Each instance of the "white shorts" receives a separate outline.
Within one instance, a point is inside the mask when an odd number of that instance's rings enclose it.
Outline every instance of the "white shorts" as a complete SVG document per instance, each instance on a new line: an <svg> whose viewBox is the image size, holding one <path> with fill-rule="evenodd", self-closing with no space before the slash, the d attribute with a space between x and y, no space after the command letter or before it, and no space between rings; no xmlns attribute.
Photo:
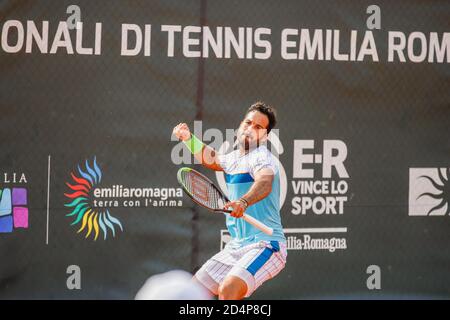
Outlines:
<svg viewBox="0 0 450 320"><path fill-rule="evenodd" d="M235 249L228 245L221 251L208 260L197 272L195 276L200 282L214 294L217 295L219 286L228 275L236 276L243 280L247 285L247 292L245 297L249 297L254 291L266 281L276 276L285 266L287 255L286 245L284 243L275 241L260 241L260 242Z"/></svg>

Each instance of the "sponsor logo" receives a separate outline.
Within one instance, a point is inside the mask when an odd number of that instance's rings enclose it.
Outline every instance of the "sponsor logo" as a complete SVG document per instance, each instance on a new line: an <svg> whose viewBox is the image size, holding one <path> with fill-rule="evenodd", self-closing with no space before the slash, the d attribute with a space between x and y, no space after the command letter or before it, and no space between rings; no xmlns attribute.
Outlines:
<svg viewBox="0 0 450 320"><path fill-rule="evenodd" d="M73 211L65 215L74 219L71 225L79 225L78 233L85 232L87 239L92 233L96 241L101 231L105 240L110 232L114 238L117 228L123 231L122 223L110 214L109 209L101 209L95 208L92 204L91 197L94 189L101 183L102 173L96 161L96 158L94 158L92 169L87 160L85 162L85 167L83 170L78 164L77 174L71 172L71 177L74 184L66 183L66 184L72 192L64 194L71 202L64 205Z"/></svg>
<svg viewBox="0 0 450 320"><path fill-rule="evenodd" d="M342 215L348 198L347 194L349 190L348 181L349 175L344 164L347 156L347 146L343 141L337 140L324 140L322 146L322 153L315 152L315 140L294 140L293 173L292 188L295 195L291 201L292 206L291 213L295 215L305 215L309 214L322 215Z"/></svg>
<svg viewBox="0 0 450 320"><path fill-rule="evenodd" d="M85 238L92 236L96 241L102 233L104 241L111 234L114 238L118 231L124 231L122 222L111 214L110 208L132 208L155 207L181 207L183 194L181 188L152 188L126 187L121 184L115 184L111 186L104 186L102 171L95 157L91 163L87 159L82 165L78 165L76 169L70 174L71 178L71 182L65 182L70 191L64 194L69 201L64 205L72 211L66 215L74 220L70 223L78 227L77 233L85 233Z"/></svg>
<svg viewBox="0 0 450 320"><path fill-rule="evenodd" d="M294 140L292 190L294 195L291 201L291 213L295 216L311 216L320 219L331 216L343 216L348 198L350 177L345 165L348 152L345 142L338 140L324 140L320 142L312 140ZM284 230L289 250L308 251L323 251L331 253L347 249L346 227L330 228L293 228Z"/></svg>
<svg viewBox="0 0 450 320"><path fill-rule="evenodd" d="M15 173L10 174L8 173L4 173L1 182L7 186L0 188L0 233L10 233L19 228L27 229L29 225L28 192L26 187L23 186L27 183L26 175L23 173L19 174Z"/></svg>
<svg viewBox="0 0 450 320"><path fill-rule="evenodd" d="M339 236L327 236L323 233L318 234L314 233L300 232L297 235L293 234L286 234L287 242L287 246L288 250L300 250L304 251L315 250L315 251L320 250L327 251L333 253L339 250L343 250L347 249L347 241L345 237ZM289 233L289 228L284 231Z"/></svg>
<svg viewBox="0 0 450 320"><path fill-rule="evenodd" d="M410 168L409 175L409 216L442 216L450 214L450 168Z"/></svg>
<svg viewBox="0 0 450 320"><path fill-rule="evenodd" d="M287 228L283 230L285 232L287 249L295 251L326 251L332 253L341 250L347 249L347 240L345 236L347 232L347 228ZM220 249L223 250L227 243L232 240L228 230L221 230Z"/></svg>

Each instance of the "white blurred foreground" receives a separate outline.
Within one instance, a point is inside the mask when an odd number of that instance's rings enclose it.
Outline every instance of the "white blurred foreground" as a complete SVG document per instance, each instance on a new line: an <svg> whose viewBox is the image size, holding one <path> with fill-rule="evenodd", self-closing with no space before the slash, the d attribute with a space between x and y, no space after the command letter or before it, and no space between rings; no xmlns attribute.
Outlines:
<svg viewBox="0 0 450 320"><path fill-rule="evenodd" d="M135 300L210 300L213 298L207 289L206 289L200 284L192 280L192 275L186 271L180 270L175 270L155 275L149 278L135 296Z"/></svg>

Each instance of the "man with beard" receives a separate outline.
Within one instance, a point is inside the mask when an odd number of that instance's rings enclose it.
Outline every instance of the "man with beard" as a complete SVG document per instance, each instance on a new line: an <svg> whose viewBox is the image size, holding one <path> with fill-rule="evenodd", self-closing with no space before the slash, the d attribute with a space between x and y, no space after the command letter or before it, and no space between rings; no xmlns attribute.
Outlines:
<svg viewBox="0 0 450 320"><path fill-rule="evenodd" d="M286 241L281 223L279 199L280 195L280 182L277 162L265 145L269 133L276 123L276 116L275 109L262 102L256 102L247 111L237 131L238 149L224 155L216 153L214 149L205 145L194 135L190 131L186 123L181 123L174 128L173 132L176 137L183 141L196 158L207 168L217 171L224 171L230 201L225 205L225 209L234 210L226 216L226 224L232 239L225 248L210 259L200 268L194 276L194 280L199 282L220 299L229 300L236 300L248 297L260 286L266 281L276 276L285 266L287 254ZM244 212L260 221L273 229L273 234L269 236L241 219Z"/></svg>

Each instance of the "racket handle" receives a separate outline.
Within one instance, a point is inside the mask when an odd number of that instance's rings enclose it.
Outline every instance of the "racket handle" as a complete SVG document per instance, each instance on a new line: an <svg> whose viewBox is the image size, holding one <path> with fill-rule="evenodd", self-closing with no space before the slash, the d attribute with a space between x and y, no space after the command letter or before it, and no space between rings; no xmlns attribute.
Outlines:
<svg viewBox="0 0 450 320"><path fill-rule="evenodd" d="M263 232L269 235L272 235L273 233L273 229L267 226L258 220L254 218L251 216L244 214L242 217L245 221L249 223Z"/></svg>

